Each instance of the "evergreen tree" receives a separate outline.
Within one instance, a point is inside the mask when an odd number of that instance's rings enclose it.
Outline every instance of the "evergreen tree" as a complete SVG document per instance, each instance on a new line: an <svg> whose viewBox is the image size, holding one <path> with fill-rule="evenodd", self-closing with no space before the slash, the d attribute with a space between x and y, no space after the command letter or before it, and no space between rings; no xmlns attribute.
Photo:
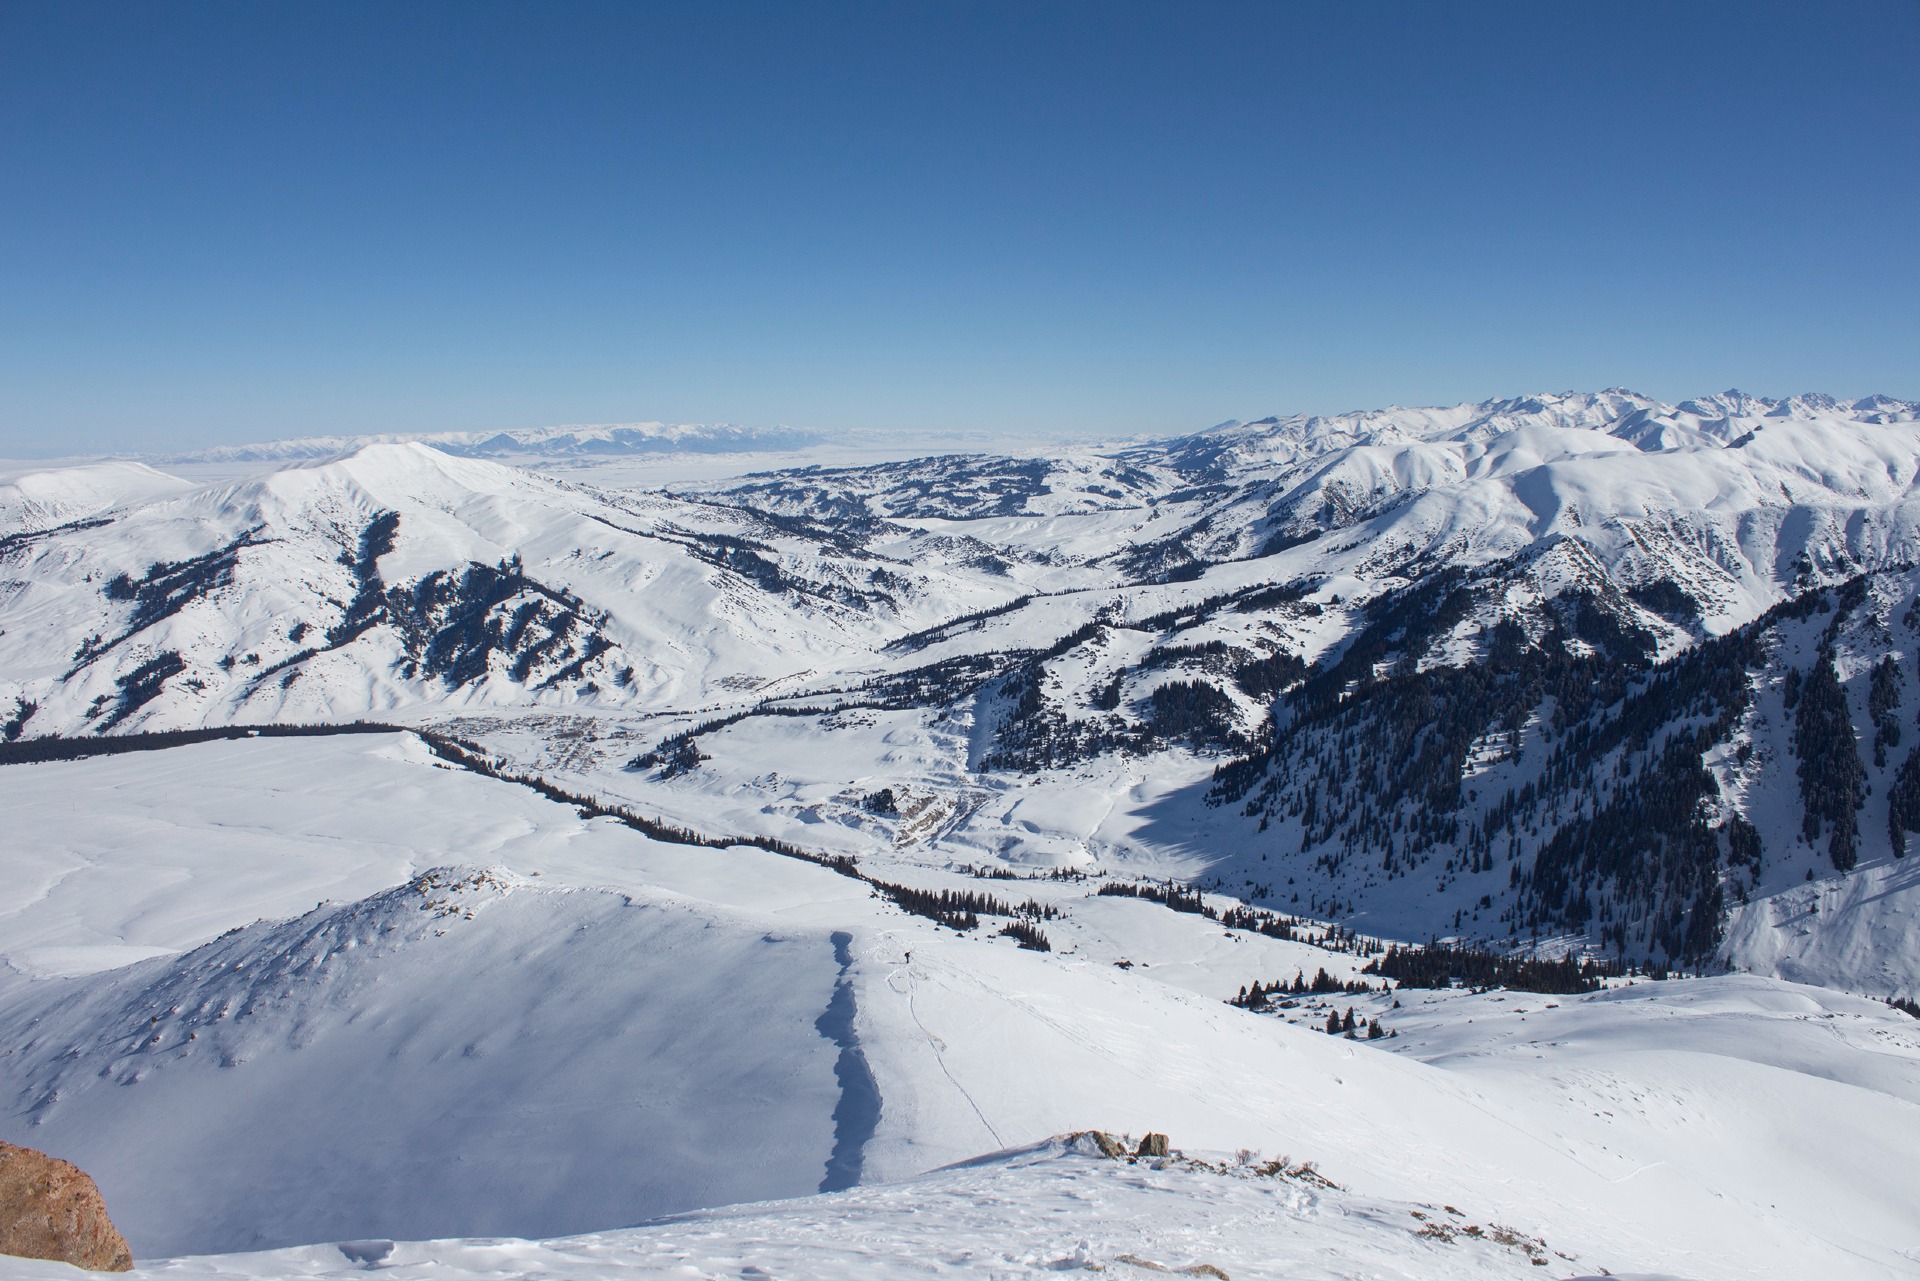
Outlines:
<svg viewBox="0 0 1920 1281"><path fill-rule="evenodd" d="M1857 810L1863 801L1865 772L1856 741L1845 692L1836 672L1830 648L1825 650L1802 685L1795 718L1795 743L1803 802L1803 834L1810 843L1819 836L1823 824L1831 824L1828 849L1833 866L1844 873L1857 864Z"/></svg>
<svg viewBox="0 0 1920 1281"><path fill-rule="evenodd" d="M1904 858L1906 851L1906 834L1911 831L1920 831L1920 748L1914 748L1908 755L1889 788L1889 837L1892 852L1896 858Z"/></svg>
<svg viewBox="0 0 1920 1281"><path fill-rule="evenodd" d="M1896 660L1889 653L1872 669L1868 702L1870 716L1875 726L1874 752L1876 768L1886 765L1886 748L1898 746L1902 737L1898 714L1901 701L1901 684Z"/></svg>

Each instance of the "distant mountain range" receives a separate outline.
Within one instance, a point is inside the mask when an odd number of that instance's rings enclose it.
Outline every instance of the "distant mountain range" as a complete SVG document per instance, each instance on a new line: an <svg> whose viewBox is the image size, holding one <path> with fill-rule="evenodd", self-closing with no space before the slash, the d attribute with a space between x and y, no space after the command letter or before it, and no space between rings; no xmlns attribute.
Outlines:
<svg viewBox="0 0 1920 1281"><path fill-rule="evenodd" d="M587 714L636 744L626 778L667 810L779 835L811 790L756 790L776 737L810 723L819 787L923 797L904 833L958 859L1072 866L1149 849L1240 894L1397 937L1449 936L1687 961L1739 946L1785 973L1920 984L1920 946L1874 944L1873 913L1795 944L1771 926L1812 878L1837 877L1865 897L1920 823L1920 644L1920 405L1884 397L1764 399L1733 392L1672 405L1613 390L1228 424L1171 441L1037 457L952 455L858 467L809 467L659 492L613 491L546 478L483 456L616 449L786 447L735 429L595 428L366 444L320 462L329 441L284 442L293 465L241 482L193 486L137 464L105 463L21 477L0 494L0 719L9 737L398 714L426 721L516 708ZM1093 823L1021 798L1070 776L1111 806ZM904 719L887 749L862 728L873 715ZM857 845L886 827L861 821L845 838Z"/></svg>
<svg viewBox="0 0 1920 1281"><path fill-rule="evenodd" d="M422 443L458 456L508 459L624 456L678 453L713 454L792 451L821 443L825 438L818 433L789 427L755 428L729 424L672 424L649 422L620 424L559 426L491 432L453 432L309 437L216 447L156 456L148 461L165 464L292 461L335 457L375 444Z"/></svg>

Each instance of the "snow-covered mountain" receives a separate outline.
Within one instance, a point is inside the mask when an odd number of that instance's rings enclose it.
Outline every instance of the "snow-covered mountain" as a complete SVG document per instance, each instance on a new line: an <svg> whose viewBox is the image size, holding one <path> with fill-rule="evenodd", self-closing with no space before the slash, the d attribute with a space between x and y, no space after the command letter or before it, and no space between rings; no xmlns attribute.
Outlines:
<svg viewBox="0 0 1920 1281"><path fill-rule="evenodd" d="M1864 944L1827 972L1796 969L1828 944L1787 945L1774 927L1807 880L1904 854L1903 824L1920 829L1920 768L1903 745L1920 543L1920 406L1886 398L1765 400L1734 392L1672 406L1615 391L1230 424L1161 444L1040 458L952 455L856 468L806 468L668 492L606 491L414 443L373 445L240 482L186 487L148 468L94 467L18 479L0 552L0 705L8 738L377 716L421 720L511 708L577 711L639 763L610 781L655 808L781 837L815 811L787 754L803 729L830 795L918 789L931 816L913 830L949 858L1164 868L1393 937L1452 935L1515 945L1572 940L1634 958L1730 959L1904 993L1920 982L1920 959ZM1830 672L1871 763L1829 786L1801 749L1841 731L1804 726L1787 683ZM1113 800L1093 830L1041 796L1070 776ZM901 723L882 747L863 728L880 715Z"/></svg>
<svg viewBox="0 0 1920 1281"><path fill-rule="evenodd" d="M200 487L96 521L8 536L0 687L37 733L248 721L342 719L411 704L574 703L655 711L816 664L840 664L979 591L937 564L924 569L834 528L664 497L609 495L415 444L377 446L232 485Z"/></svg>
<svg viewBox="0 0 1920 1281"><path fill-rule="evenodd" d="M194 487L190 483L138 462L112 461L75 466L26 471L0 478L0 528L8 536L39 532L93 517L105 512L182 493Z"/></svg>
<svg viewBox="0 0 1920 1281"><path fill-rule="evenodd" d="M1863 1277L1908 1273L1920 1037L1882 998L1920 999L1920 887L1905 860L1920 804L1920 404L1730 393L1675 405L1612 391L1240 423L1153 444L779 469L664 489L619 488L541 464L604 439L348 442L212 483L121 462L19 474L0 487L0 793L13 837L0 898L0 1136L71 1155L97 1176L143 1256L367 1238L555 1236L752 1199L830 1196L724 1220L771 1242L751 1267L825 1276L847 1259L793 1234L804 1216L998 1197L1032 1207L1103 1197L1123 1167L1048 1137L1091 1129L1169 1132L1204 1160L1151 1170L1198 1217L1270 1207L1258 1248L1193 1239L1165 1260L1238 1262L1310 1240L1416 1277L1603 1268L1733 1277L1840 1265ZM582 1250L623 1274L660 1259L745 1276L748 1255L689 1245L682 1222L529 1252L542 1268ZM1522 956L1599 962L1603 989L1536 999L1443 986ZM1136 1267L1092 1228L1085 1243L1024 1239L996 1268ZM361 721L423 730L186 742L176 731ZM178 1267L222 1275L324 1274L339 1260L302 1252ZM1244 1147L1315 1161L1336 1186L1251 1174ZM481 1268L486 1244L395 1252ZM1673 965L1710 977L1644 982ZM1358 1039L1325 1034L1347 1009Z"/></svg>

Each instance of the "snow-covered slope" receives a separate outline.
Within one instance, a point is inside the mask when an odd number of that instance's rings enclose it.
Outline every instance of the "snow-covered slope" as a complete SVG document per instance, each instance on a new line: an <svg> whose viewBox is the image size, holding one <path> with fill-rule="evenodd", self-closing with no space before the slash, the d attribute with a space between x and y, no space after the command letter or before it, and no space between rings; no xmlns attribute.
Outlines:
<svg viewBox="0 0 1920 1281"><path fill-rule="evenodd" d="M1920 1024L1864 1001L1754 979L1652 984L1524 1011L1460 1002L1382 1010L1398 1036L1370 1045L1223 1004L1237 984L1319 963L1350 974L1360 958L1049 880L1019 884L1053 908L1051 954L904 914L854 879L769 851L664 845L521 788L449 768L405 736L244 740L0 770L6 808L41 860L0 906L12 977L0 982L0 1027L8 1054L0 1134L73 1157L96 1176L140 1256L362 1238L565 1233L697 1206L902 1180L973 1155L1079 1129L1160 1130L1195 1152L1289 1154L1340 1186L1227 1172L1005 1160L823 1203L731 1212L580 1246L505 1247L510 1268L584 1247L641 1267L703 1223L705 1259L778 1269L895 1268L911 1241L980 1252L978 1205L1022 1226L1009 1275L1067 1259L1110 1267L1122 1252L1175 1266L1324 1258L1325 1275L1498 1275L1544 1256L1557 1274L1658 1269L1702 1279L1817 1269L1838 1277L1897 1274L1910 1241L1905 1191L1920 1172ZM188 1266L285 1276L344 1265L317 1251ZM483 1245L401 1247L394 1259L469 1266ZM1168 1208L1126 1247L1115 1234L1136 1199ZM484 851L489 868L436 869L445 848ZM196 777L196 807L157 813L154 801ZM824 1214L870 1228L829 1239L803 1226ZM922 1239L897 1219L916 1203L928 1214ZM115 968L111 947L147 949L149 959ZM1081 1201L1048 1239L1037 1224Z"/></svg>
<svg viewBox="0 0 1920 1281"><path fill-rule="evenodd" d="M926 567L854 546L833 531L793 521L779 527L709 503L607 495L413 444L384 446L230 486L210 486L124 512L106 523L15 537L4 548L0 697L31 711L31 733L167 728L208 723L344 719L416 704L587 703L649 710L704 699L866 652L970 595L932 556Z"/></svg>
<svg viewBox="0 0 1920 1281"><path fill-rule="evenodd" d="M985 1276L1004 1279L1094 1275L1333 1279L1416 1277L1431 1280L1564 1276L1575 1265L1548 1243L1431 1203L1398 1203L1352 1194L1293 1166L1273 1172L1271 1162L1218 1153L1134 1163L1102 1157L1091 1134L1033 1144L898 1184L767 1205L749 1205L685 1216L647 1227L558 1240L357 1241L253 1254L150 1261L132 1277L279 1278L363 1275L370 1265L399 1279L561 1275L569 1278L776 1277L800 1281ZM65 1266L0 1259L0 1278L51 1281Z"/></svg>
<svg viewBox="0 0 1920 1281"><path fill-rule="evenodd" d="M117 508L149 502L177 495L192 488L190 483L137 462L109 461L55 469L31 470L0 477L0 539L7 540L94 517Z"/></svg>
<svg viewBox="0 0 1920 1281"><path fill-rule="evenodd" d="M707 835L753 836L761 848L668 845L431 756L410 737L235 741L63 764L0 764L11 841L0 896L5 1124L95 1171L146 1254L300 1243L330 1237L573 1233L705 1205L889 1180L1078 1128L1162 1129L1193 1149L1290 1151L1368 1199L1453 1203L1601 1265L1723 1276L1855 1250L1862 1276L1898 1269L1912 1121L1905 1016L1856 998L1920 997L1920 887L1905 856L1920 822L1920 409L1905 401L1719 396L1672 406L1614 391L1233 424L1156 445L802 468L660 491L593 486L421 442L377 443L207 484L114 464L16 477L0 495L0 762L46 738L369 718L456 735L494 765ZM1423 1030L1409 1001L1351 996L1398 1035L1371 1047L1324 1036L1324 996L1264 1018L1222 1003L1247 983L1360 973L1377 949L1364 936L1757 974L1560 1002L1565 1035L1464 1049L1465 1003ZM1054 950L1022 949L991 910L964 934L899 910L903 889L1006 898ZM1093 890L1142 877L1200 884L1214 916ZM1294 919L1268 932L1222 921L1242 902ZM1820 1132L1868 1158L1849 1166L1805 1157ZM583 1159L620 1176L562 1196ZM854 860L871 883L772 849ZM186 1199L220 1153L218 1196ZM372 1191L389 1165L413 1179L406 1193Z"/></svg>
<svg viewBox="0 0 1920 1281"><path fill-rule="evenodd" d="M102 978L39 981L7 1005L14 1134L85 1158L112 1189L123 1229L149 1253L275 1245L354 1235L550 1234L631 1221L672 1210L815 1192L834 1148L835 1048L814 1029L835 992L834 952L825 934L770 932L768 923L605 891L537 889L486 871L440 869L350 905L322 908L288 923L248 926L176 959L147 962ZM728 1016L713 1017L724 992Z"/></svg>
<svg viewBox="0 0 1920 1281"><path fill-rule="evenodd" d="M783 1203L705 1212L638 1229L550 1241L358 1241L246 1255L154 1261L130 1275L224 1278L328 1277L362 1274L370 1264L400 1278L553 1275L588 1278L773 1276L803 1281L960 1276L1013 1278L1106 1274L1308 1278L1501 1278L1564 1274L1570 1263L1548 1244L1431 1204L1396 1204L1353 1195L1304 1173L1292 1177L1221 1153L1140 1164L1101 1158L1090 1136L1033 1145L899 1184ZM24 1280L57 1277L61 1266L0 1258L0 1276Z"/></svg>

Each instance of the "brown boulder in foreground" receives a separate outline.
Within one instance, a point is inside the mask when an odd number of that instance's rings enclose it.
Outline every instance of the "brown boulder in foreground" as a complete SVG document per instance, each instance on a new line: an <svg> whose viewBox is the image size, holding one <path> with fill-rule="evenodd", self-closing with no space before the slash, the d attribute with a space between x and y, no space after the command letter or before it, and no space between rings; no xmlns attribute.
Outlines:
<svg viewBox="0 0 1920 1281"><path fill-rule="evenodd" d="M73 1164L27 1148L0 1142L0 1254L60 1261L93 1271L131 1271L132 1253L119 1231L112 1225L103 1200L93 1180Z"/></svg>

